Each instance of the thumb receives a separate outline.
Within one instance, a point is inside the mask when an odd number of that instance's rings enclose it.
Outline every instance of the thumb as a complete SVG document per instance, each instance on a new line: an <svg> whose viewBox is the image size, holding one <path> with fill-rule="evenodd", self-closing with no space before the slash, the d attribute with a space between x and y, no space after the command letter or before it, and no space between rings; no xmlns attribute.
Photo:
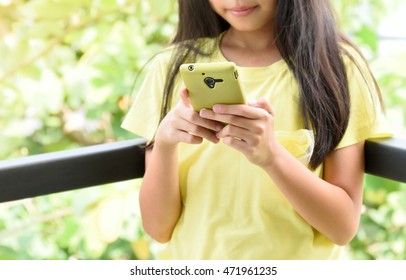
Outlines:
<svg viewBox="0 0 406 280"><path fill-rule="evenodd" d="M186 88L182 88L180 91L180 96L181 100L184 105L185 106L191 108L191 104L190 103L188 90Z"/></svg>

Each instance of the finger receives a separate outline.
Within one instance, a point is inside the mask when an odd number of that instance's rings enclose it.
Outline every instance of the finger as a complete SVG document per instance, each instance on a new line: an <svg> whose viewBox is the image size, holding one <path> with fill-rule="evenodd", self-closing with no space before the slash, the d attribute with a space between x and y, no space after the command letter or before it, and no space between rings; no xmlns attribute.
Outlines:
<svg viewBox="0 0 406 280"><path fill-rule="evenodd" d="M235 105L219 104L217 104L212 107L213 112L214 112L218 114L242 116L247 118L251 118L252 113L251 115L249 112L252 108L246 105L240 105L242 104Z"/></svg>
<svg viewBox="0 0 406 280"><path fill-rule="evenodd" d="M194 111L190 103L189 96L189 94L186 88L182 88L179 93L180 95L181 101L178 103L176 113L177 117L191 123L195 125L201 126L210 130L215 131L220 131L223 127L222 123L217 122L212 120L204 119L200 117L198 112Z"/></svg>
<svg viewBox="0 0 406 280"><path fill-rule="evenodd" d="M242 152L244 152L247 148L247 144L246 142L234 137L227 137L223 138L223 143L233 148Z"/></svg>
<svg viewBox="0 0 406 280"><path fill-rule="evenodd" d="M243 128L247 128L251 126L250 122L253 120L249 119L248 119L244 117L236 115L222 114L215 113L215 112L211 110L204 109L200 111L200 116L204 119L205 119L217 122L217 124L230 124ZM221 126L220 129L222 128Z"/></svg>
<svg viewBox="0 0 406 280"><path fill-rule="evenodd" d="M198 144L203 141L202 137L188 133L185 129L190 124L184 120L176 116L176 115L172 110L163 120L160 124L156 136L156 141L165 143L170 144L176 144L182 142L192 144Z"/></svg>
<svg viewBox="0 0 406 280"><path fill-rule="evenodd" d="M178 131L180 132L179 136L180 140L180 142L182 142L190 144L198 144L202 143L203 139L203 138L192 134L185 131Z"/></svg>
<svg viewBox="0 0 406 280"><path fill-rule="evenodd" d="M259 119L263 117L264 113L264 109L259 107L243 105L234 105L218 104L214 106L213 107L213 111L218 114L227 115L231 115L240 116L249 119ZM265 111L269 114L266 110Z"/></svg>
<svg viewBox="0 0 406 280"><path fill-rule="evenodd" d="M203 118L199 115L201 114L191 110L190 111L184 112L182 117L181 118L195 125L203 127L213 131L219 131L223 128L223 124L217 121L204 118Z"/></svg>
<svg viewBox="0 0 406 280"><path fill-rule="evenodd" d="M248 139L250 138L251 134L249 130L232 125L226 125L221 131L216 133L216 136L219 138L229 138L229 137L237 139L240 141L243 141L248 143Z"/></svg>
<svg viewBox="0 0 406 280"><path fill-rule="evenodd" d="M212 130L204 128L204 127L197 125L182 119L178 119L180 120L175 121L174 126L177 130L185 132L197 137L202 138L204 138L211 142L216 143L220 142L219 141L215 134Z"/></svg>
<svg viewBox="0 0 406 280"><path fill-rule="evenodd" d="M259 98L259 99L248 102L248 105L253 107L260 108L265 110L269 113L274 116L274 110L269 101L268 101L264 98Z"/></svg>

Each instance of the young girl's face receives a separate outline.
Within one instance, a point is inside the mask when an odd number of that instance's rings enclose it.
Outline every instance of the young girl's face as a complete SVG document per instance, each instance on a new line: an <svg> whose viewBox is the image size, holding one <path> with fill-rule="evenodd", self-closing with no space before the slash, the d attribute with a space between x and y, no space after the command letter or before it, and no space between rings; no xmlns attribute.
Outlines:
<svg viewBox="0 0 406 280"><path fill-rule="evenodd" d="M263 29L268 29L272 30L277 0L209 0L210 3L214 11L228 22L234 29L241 31L257 31Z"/></svg>

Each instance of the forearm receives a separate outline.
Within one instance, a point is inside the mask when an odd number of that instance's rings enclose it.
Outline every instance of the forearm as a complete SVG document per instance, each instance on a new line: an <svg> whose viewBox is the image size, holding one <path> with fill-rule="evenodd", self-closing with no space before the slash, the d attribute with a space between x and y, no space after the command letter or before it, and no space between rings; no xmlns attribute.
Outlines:
<svg viewBox="0 0 406 280"><path fill-rule="evenodd" d="M280 152L271 166L265 167L266 172L270 175L273 180L295 209L309 224L329 238L332 242L343 245L349 242L355 234L358 227L360 210L360 204L354 201L344 189L339 186L330 183L318 177L298 161L289 153L284 148L280 148Z"/></svg>
<svg viewBox="0 0 406 280"><path fill-rule="evenodd" d="M160 242L166 242L170 240L174 228L179 218L181 211L181 201L179 187L177 157L177 148L169 149L162 148L156 144L150 155L140 192L140 206L144 229L149 234L155 239Z"/></svg>
<svg viewBox="0 0 406 280"><path fill-rule="evenodd" d="M364 168L364 141L343 148L331 151L324 160L323 179L319 178L304 166L276 141L274 131L275 112L269 102L264 99L259 99L246 105L215 105L212 110L203 110L199 113L206 119L228 124L222 130L216 133L217 137L223 139L224 143L244 154L250 162L263 168L269 175L294 208L308 223L335 243L342 244L348 243L354 236L358 227L362 202L362 192Z"/></svg>

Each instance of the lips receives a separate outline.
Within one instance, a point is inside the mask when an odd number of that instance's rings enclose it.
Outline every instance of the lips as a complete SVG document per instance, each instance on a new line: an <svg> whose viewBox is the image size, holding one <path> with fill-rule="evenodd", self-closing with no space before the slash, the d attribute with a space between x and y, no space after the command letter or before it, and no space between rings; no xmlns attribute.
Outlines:
<svg viewBox="0 0 406 280"><path fill-rule="evenodd" d="M233 15L233 16L242 17L250 15L256 8L256 6L252 6L254 7L238 7L230 9L229 8L229 13Z"/></svg>

